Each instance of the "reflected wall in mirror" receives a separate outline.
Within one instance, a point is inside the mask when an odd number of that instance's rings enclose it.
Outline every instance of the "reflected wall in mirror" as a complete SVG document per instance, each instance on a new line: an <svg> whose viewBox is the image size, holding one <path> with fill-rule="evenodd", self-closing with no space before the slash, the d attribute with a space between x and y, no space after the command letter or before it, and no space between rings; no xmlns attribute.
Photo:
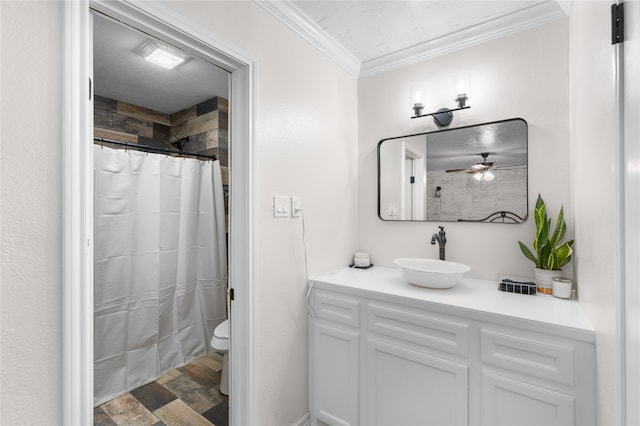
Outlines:
<svg viewBox="0 0 640 426"><path fill-rule="evenodd" d="M383 220L418 221L462 221L496 223L520 223L526 221L528 214L527 151L528 137L526 120L518 118L439 131L394 137L381 140L378 145L378 215Z"/></svg>

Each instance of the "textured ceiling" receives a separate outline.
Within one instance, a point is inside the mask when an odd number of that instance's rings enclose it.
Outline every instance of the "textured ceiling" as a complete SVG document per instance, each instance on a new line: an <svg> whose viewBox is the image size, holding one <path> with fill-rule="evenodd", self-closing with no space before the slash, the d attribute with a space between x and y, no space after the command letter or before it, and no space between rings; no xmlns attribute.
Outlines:
<svg viewBox="0 0 640 426"><path fill-rule="evenodd" d="M362 77L381 73L426 60L430 58L481 43L567 16L572 0L515 0L511 1L461 0L396 0L392 1L312 0L254 0L258 4L290 27L354 76Z"/></svg>
<svg viewBox="0 0 640 426"><path fill-rule="evenodd" d="M395 52L433 40L445 37L449 34L523 10L541 2L537 1L321 1L293 0L294 4L320 27L361 61L365 62Z"/></svg>

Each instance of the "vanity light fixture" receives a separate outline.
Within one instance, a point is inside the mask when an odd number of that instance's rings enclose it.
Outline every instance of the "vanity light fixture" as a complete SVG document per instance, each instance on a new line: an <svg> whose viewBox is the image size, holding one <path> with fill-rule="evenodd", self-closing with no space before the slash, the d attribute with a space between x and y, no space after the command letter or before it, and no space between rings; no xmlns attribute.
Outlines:
<svg viewBox="0 0 640 426"><path fill-rule="evenodd" d="M412 89L412 99L414 114L410 119L432 116L435 124L440 128L448 126L451 124L453 117L453 112L471 108L467 105L470 78L467 74L462 73L454 77L454 86L453 90L456 90L458 94L454 100L457 104L456 108L450 109L445 107L441 108L434 112L427 114L422 113L424 106L422 102L422 97L423 93L418 89L416 90L414 96L414 89Z"/></svg>
<svg viewBox="0 0 640 426"><path fill-rule="evenodd" d="M469 97L470 89L470 84L471 78L470 74L462 72L454 75L453 78L455 90L458 94L455 99L457 104L458 108L464 108Z"/></svg>
<svg viewBox="0 0 640 426"><path fill-rule="evenodd" d="M423 102L426 91L425 85L415 85L411 87L410 94L410 100L411 108L416 116L420 116L424 108L424 104Z"/></svg>
<svg viewBox="0 0 640 426"><path fill-rule="evenodd" d="M453 109L446 108L441 108L434 112L427 114L422 114L422 104L414 104L414 109L415 115L410 118L412 119L425 117L432 116L434 121L434 122L439 128L449 126L453 118L453 112L465 109L469 109L470 105L466 105L466 100L469 98L464 94L459 94L457 98L455 99L459 106Z"/></svg>
<svg viewBox="0 0 640 426"><path fill-rule="evenodd" d="M146 60L169 70L185 62L187 58L187 55L175 49L169 47L165 45L150 41L141 46L138 53Z"/></svg>

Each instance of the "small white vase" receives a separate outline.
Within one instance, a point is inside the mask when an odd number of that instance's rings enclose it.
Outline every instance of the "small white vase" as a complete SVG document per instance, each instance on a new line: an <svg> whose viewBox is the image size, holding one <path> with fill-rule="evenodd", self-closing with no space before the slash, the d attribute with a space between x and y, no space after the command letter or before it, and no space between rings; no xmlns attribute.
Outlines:
<svg viewBox="0 0 640 426"><path fill-rule="evenodd" d="M557 277L552 280L553 292L553 296L558 298L567 299L572 299L572 289L573 283L571 279L563 278L557 278Z"/></svg>
<svg viewBox="0 0 640 426"><path fill-rule="evenodd" d="M545 269L535 268L535 273L536 283L538 288L538 292L546 294L552 294L552 279L555 277L562 277L562 270L551 270Z"/></svg>

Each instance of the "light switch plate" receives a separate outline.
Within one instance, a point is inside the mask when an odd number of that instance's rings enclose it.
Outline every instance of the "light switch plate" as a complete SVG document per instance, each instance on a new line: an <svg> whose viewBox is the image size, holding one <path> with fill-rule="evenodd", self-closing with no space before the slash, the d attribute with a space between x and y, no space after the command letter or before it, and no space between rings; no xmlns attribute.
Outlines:
<svg viewBox="0 0 640 426"><path fill-rule="evenodd" d="M289 216L291 202L289 196L282 196L274 195L273 208L273 218L288 218Z"/></svg>

